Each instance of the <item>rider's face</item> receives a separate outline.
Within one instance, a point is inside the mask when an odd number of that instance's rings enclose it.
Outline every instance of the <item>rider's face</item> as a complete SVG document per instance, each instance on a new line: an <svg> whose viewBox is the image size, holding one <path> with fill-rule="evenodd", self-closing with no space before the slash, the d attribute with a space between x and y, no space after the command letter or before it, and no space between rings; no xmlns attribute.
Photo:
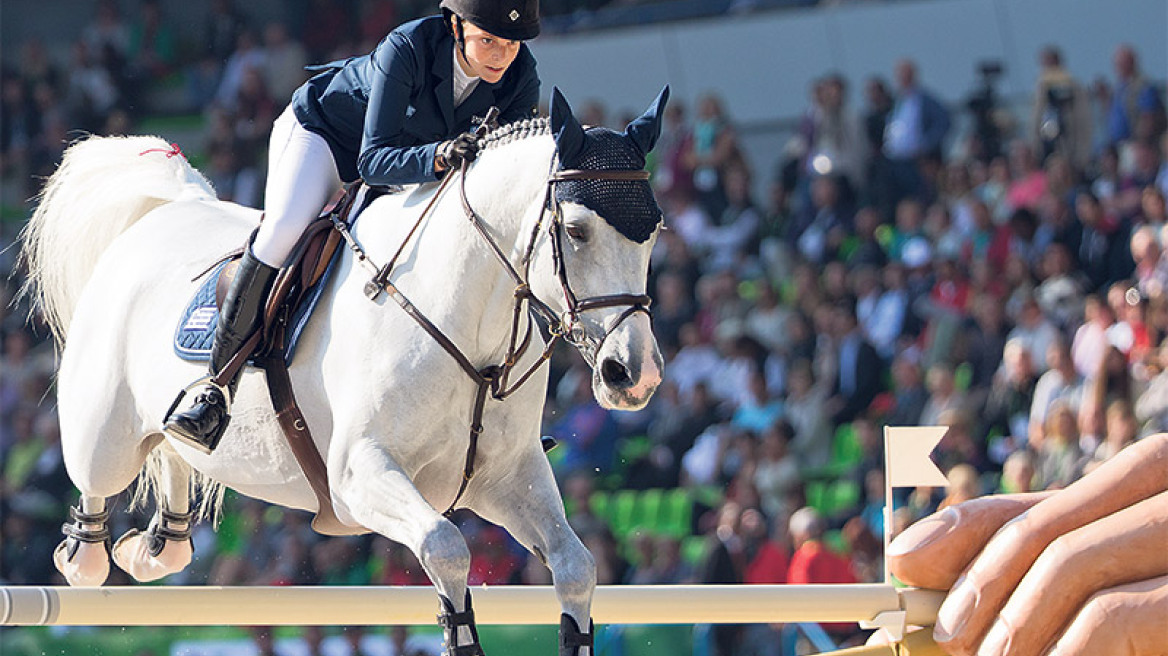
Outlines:
<svg viewBox="0 0 1168 656"><path fill-rule="evenodd" d="M499 38L464 20L462 24L465 46L465 59L460 55L460 63L469 75L481 77L485 82L493 84L499 82L518 54L520 41Z"/></svg>

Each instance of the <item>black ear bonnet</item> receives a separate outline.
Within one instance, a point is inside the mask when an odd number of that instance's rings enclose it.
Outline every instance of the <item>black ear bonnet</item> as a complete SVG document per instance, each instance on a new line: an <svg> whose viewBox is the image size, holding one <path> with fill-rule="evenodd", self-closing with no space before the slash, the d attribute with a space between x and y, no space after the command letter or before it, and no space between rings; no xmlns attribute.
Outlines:
<svg viewBox="0 0 1168 656"><path fill-rule="evenodd" d="M555 189L557 201L580 204L596 213L624 236L641 244L650 237L662 221L662 211L656 202L649 181L567 180L558 182ZM644 168L645 158L628 143L624 136L606 128L594 128L585 129L584 145L577 161L570 164L561 161L560 169L603 170L639 170Z"/></svg>
<svg viewBox="0 0 1168 656"><path fill-rule="evenodd" d="M645 157L657 140L668 91L667 86L646 113L631 123L623 134L601 127L581 128L558 89L553 90L551 120L560 159L560 170L642 170L645 165ZM663 214L656 201L648 181L585 180L560 180L555 187L557 201L579 204L596 213L625 237L641 244L649 239L663 220Z"/></svg>

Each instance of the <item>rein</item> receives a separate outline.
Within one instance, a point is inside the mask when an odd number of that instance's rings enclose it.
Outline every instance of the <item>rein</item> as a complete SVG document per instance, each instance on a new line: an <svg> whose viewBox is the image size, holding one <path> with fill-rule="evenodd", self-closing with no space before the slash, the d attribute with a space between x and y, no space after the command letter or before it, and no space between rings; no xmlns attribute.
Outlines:
<svg viewBox="0 0 1168 656"><path fill-rule="evenodd" d="M515 284L511 325L508 348L503 363L479 368L389 280L398 258L432 210L455 173L454 169L448 170L437 190L391 260L379 268L373 265L344 222L334 218L333 223L359 261L375 271L375 275L365 286L365 295L375 301L382 292L386 293L455 360L477 387L463 474L456 496L443 515L449 516L463 496L474 473L478 439L483 430L482 422L487 394L501 402L520 389L551 356L560 338L577 347L593 368L596 356L608 335L629 317L638 312L647 313L651 298L644 294L618 294L578 298L571 287L564 262L560 233L563 222L559 204L553 197L555 183L567 180L645 181L650 174L643 170L564 170L551 172L547 180L545 194L539 218L532 232L523 257L521 274L488 231L485 222L469 203L466 192L467 161L462 163L459 188L461 204L468 220L485 242ZM553 246L555 269L564 294L567 310L562 317L534 295L528 281L538 235L550 213L548 228ZM551 337L536 360L511 384L508 380L530 345L534 331L532 312L539 314L548 324ZM588 336L579 325L579 315L587 311L620 306L629 306L599 339ZM528 308L526 326L520 329L525 302ZM480 130L494 117L489 113Z"/></svg>

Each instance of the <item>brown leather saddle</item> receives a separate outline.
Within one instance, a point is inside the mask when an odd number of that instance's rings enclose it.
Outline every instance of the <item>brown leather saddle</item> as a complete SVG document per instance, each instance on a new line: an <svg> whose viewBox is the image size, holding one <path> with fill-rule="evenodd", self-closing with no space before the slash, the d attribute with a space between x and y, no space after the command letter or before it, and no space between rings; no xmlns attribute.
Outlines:
<svg viewBox="0 0 1168 656"><path fill-rule="evenodd" d="M306 420L295 399L285 357L286 336L290 320L310 289L321 280L342 243L341 233L334 228L334 218L347 224L360 188L359 183L339 192L319 218L309 225L294 248L289 264L280 271L265 306L261 331L244 345L255 365L265 371L270 396L277 418L295 458L317 497L319 509L311 525L320 534L337 536L369 533L368 529L343 525L333 511L326 465L313 439ZM243 251L241 247L218 261L227 260L216 286L216 303L221 307ZM229 367L242 367L246 357L234 357Z"/></svg>

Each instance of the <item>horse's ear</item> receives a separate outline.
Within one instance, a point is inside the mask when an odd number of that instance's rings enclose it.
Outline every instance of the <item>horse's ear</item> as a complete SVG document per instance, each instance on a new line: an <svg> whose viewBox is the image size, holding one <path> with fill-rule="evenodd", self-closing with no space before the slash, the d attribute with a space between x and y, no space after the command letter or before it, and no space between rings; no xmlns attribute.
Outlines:
<svg viewBox="0 0 1168 656"><path fill-rule="evenodd" d="M660 135L664 109L670 94L670 86L666 85L646 112L641 116L629 123L625 131L625 136L643 155L647 155L653 148Z"/></svg>
<svg viewBox="0 0 1168 656"><path fill-rule="evenodd" d="M550 113L551 129L554 135L557 150L562 167L568 168L574 166L582 150L584 141L584 131L558 87L553 87L551 100Z"/></svg>

